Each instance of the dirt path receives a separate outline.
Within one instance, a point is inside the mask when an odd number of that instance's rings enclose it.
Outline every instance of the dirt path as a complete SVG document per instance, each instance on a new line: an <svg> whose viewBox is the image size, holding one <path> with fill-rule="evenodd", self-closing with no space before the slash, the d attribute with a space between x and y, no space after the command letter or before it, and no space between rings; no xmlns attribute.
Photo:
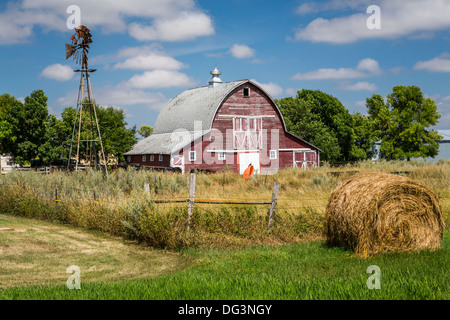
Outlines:
<svg viewBox="0 0 450 320"><path fill-rule="evenodd" d="M32 219L26 219L0 214L0 288L29 285L65 285L70 274L66 273L67 268L73 264L80 268L82 282L115 281L154 277L166 274L182 268L187 265L186 259L176 254L139 246L107 235L58 224L53 224Z"/></svg>

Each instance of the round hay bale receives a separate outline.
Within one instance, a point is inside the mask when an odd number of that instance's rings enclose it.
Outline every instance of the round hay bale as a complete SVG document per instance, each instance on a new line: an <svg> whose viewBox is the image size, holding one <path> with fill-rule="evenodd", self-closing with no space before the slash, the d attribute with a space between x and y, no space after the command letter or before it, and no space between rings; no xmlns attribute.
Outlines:
<svg viewBox="0 0 450 320"><path fill-rule="evenodd" d="M444 222L441 205L437 196L425 186L407 177L378 172L376 173L363 173L357 174L342 182L333 192L327 205L325 216L325 233L328 245L344 246L353 250L357 256L368 256L391 251L415 251L423 249L439 249L444 235Z"/></svg>

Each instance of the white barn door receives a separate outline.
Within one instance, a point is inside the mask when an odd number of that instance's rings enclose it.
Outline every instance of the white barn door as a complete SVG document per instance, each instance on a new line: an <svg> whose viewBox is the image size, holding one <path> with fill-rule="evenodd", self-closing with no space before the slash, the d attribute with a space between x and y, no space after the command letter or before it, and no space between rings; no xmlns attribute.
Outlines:
<svg viewBox="0 0 450 320"><path fill-rule="evenodd" d="M172 155L171 158L171 167L176 168L180 168L182 172L183 174L184 172L184 157L183 155L179 155L175 156Z"/></svg>
<svg viewBox="0 0 450 320"><path fill-rule="evenodd" d="M243 174L245 170L250 164L253 165L255 174L259 174L260 172L260 153L258 152L252 152L248 153L240 152L242 153L238 153L239 159L239 170L241 175Z"/></svg>

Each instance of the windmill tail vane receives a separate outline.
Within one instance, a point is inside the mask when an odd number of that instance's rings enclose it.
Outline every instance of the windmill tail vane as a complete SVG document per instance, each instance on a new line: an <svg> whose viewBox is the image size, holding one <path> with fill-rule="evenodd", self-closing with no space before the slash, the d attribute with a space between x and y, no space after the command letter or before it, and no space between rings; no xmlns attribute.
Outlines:
<svg viewBox="0 0 450 320"><path fill-rule="evenodd" d="M77 171L84 166L82 165L101 169L103 165L106 173L107 171L106 160L96 111L95 102L93 98L90 77L90 73L95 72L95 69L89 69L88 64L88 56L90 45L92 42L92 37L89 29L85 26L80 26L75 29L75 34L70 37L72 44L65 44L66 54L66 59L73 58L76 63L82 65L81 69L73 70L80 73L80 82L78 95L77 108L75 116L69 153L68 170L72 164L72 154L76 142L75 170ZM102 165L99 160L99 152L101 159Z"/></svg>

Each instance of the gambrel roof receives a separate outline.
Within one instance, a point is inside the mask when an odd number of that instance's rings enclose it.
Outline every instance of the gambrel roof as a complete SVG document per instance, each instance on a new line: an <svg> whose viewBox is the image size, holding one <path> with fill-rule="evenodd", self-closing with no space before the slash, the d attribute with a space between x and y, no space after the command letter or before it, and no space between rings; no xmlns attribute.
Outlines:
<svg viewBox="0 0 450 320"><path fill-rule="evenodd" d="M158 154L171 154L181 149L192 141L199 139L210 131L194 131L192 132L181 130L173 132L156 134L153 134L134 145L132 150L123 154L126 156L131 155Z"/></svg>
<svg viewBox="0 0 450 320"><path fill-rule="evenodd" d="M170 133L180 129L188 131L200 130L210 130L217 111L223 101L230 92L237 87L247 82L252 82L249 80L242 80L223 83L213 88L206 86L199 87L187 90L181 93L172 99L163 107L156 120L154 128L153 134ZM195 122L201 123L201 128L195 126Z"/></svg>

